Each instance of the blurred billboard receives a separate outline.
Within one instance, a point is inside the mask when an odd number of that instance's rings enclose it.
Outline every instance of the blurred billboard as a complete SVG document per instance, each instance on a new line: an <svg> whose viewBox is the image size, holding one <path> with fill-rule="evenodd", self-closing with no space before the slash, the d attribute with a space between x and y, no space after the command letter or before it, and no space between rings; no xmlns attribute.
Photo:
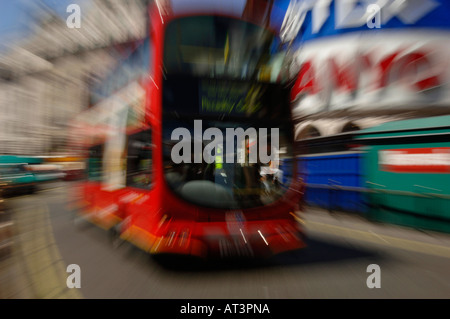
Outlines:
<svg viewBox="0 0 450 319"><path fill-rule="evenodd" d="M290 45L294 53L292 72L298 76L292 94L295 105L294 113L300 118L320 113L385 114L392 111L403 112L416 110L425 113L439 110L446 112L450 111L450 92L449 88L450 70L449 52L450 46L450 2L443 0L414 0L408 1L386 0L320 0L316 1L300 0L278 0L288 8L280 28L284 41Z"/></svg>

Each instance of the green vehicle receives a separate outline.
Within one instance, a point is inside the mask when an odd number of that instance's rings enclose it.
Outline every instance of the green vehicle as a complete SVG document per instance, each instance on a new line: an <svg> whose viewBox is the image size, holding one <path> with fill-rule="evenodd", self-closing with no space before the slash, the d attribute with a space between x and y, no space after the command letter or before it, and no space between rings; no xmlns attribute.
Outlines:
<svg viewBox="0 0 450 319"><path fill-rule="evenodd" d="M422 229L432 230L450 233L450 115L390 122L385 124L358 132L357 141L366 146L364 165L370 206L367 217L374 220Z"/></svg>

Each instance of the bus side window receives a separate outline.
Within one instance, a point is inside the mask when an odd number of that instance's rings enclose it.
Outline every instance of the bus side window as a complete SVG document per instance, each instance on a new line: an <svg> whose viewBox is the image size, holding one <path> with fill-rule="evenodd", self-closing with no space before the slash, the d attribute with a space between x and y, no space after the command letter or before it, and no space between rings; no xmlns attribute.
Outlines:
<svg viewBox="0 0 450 319"><path fill-rule="evenodd" d="M151 130L149 129L129 136L127 150L127 161L126 182L127 186L144 189L148 189L151 187L152 179L152 151Z"/></svg>
<svg viewBox="0 0 450 319"><path fill-rule="evenodd" d="M87 165L87 174L88 180L93 181L100 181L102 180L103 158L103 145L96 145L89 148L89 155Z"/></svg>

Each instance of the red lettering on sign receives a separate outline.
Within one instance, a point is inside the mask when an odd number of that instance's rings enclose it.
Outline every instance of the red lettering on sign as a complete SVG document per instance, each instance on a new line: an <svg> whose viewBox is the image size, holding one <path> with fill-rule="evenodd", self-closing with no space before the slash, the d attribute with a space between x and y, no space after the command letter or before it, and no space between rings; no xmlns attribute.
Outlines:
<svg viewBox="0 0 450 319"><path fill-rule="evenodd" d="M318 90L315 77L315 70L311 62L312 61L306 61L301 67L299 73L298 78L291 92L291 99L294 100L300 94L304 94L307 92L311 94L317 94Z"/></svg>
<svg viewBox="0 0 450 319"><path fill-rule="evenodd" d="M378 68L380 72L380 76L378 81L376 82L378 83L377 88L383 88L389 85L391 74L392 69L394 65L394 62L399 53L400 52L395 52L382 59L378 66Z"/></svg>
<svg viewBox="0 0 450 319"><path fill-rule="evenodd" d="M347 92L354 92L362 88L361 85L369 85L365 90L380 89L388 87L393 84L403 84L408 87L414 92L420 92L440 85L441 81L440 76L442 71L438 69L438 65L429 59L429 52L423 51L415 51L407 53L402 49L388 54L383 57L376 63L374 58L375 52L366 52L351 58L350 60L338 63L336 57L330 57L325 61L317 61L313 58L304 62L300 68L297 80L293 87L291 94L291 99L294 100L301 95L313 95L318 93L323 89ZM361 83L360 80L363 75L367 75L366 79L371 79L372 83ZM317 72L317 67L321 67L321 71Z"/></svg>
<svg viewBox="0 0 450 319"><path fill-rule="evenodd" d="M414 52L406 55L401 58L399 62L400 66L401 74L399 74L399 78L405 78L409 79L410 75L415 75L415 77L420 79L418 80L413 79L411 85L416 89L422 91L439 85L439 80L437 75L430 74L430 71L432 68L431 64L427 57L426 53L420 52Z"/></svg>
<svg viewBox="0 0 450 319"><path fill-rule="evenodd" d="M342 66L338 66L334 58L329 59L329 63L331 70L331 74L334 81L335 87L338 89L342 89L345 91L354 92L357 88L357 78L355 72L355 65L350 64L346 64Z"/></svg>

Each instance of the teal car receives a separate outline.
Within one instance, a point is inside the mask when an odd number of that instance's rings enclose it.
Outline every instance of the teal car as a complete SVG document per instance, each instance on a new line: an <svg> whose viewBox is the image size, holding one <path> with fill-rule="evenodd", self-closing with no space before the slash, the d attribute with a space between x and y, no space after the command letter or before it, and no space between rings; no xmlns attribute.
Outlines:
<svg viewBox="0 0 450 319"><path fill-rule="evenodd" d="M2 190L4 195L13 195L26 193L30 194L35 192L36 188L36 178L34 174L26 169L26 163L11 163L9 164L0 164L0 185L2 185Z"/></svg>

